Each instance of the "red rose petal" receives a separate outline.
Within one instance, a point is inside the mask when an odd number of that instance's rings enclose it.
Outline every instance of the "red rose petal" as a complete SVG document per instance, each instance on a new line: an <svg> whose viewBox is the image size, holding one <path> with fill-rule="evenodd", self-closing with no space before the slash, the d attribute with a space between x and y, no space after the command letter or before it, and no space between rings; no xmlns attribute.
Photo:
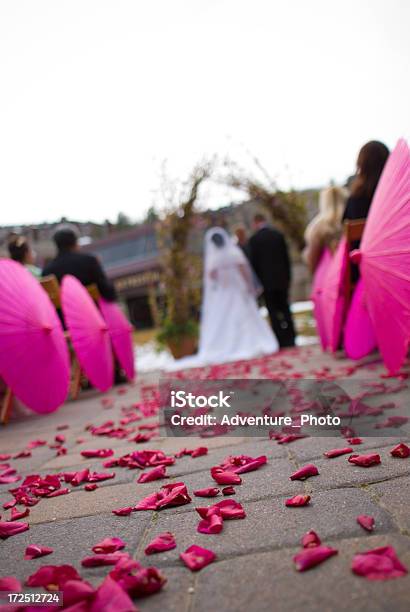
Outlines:
<svg viewBox="0 0 410 612"><path fill-rule="evenodd" d="M198 533L209 534L217 534L221 532L223 528L223 519L219 510L220 509L209 509L205 516L199 523L197 529ZM196 511L203 510L205 509L197 509Z"/></svg>
<svg viewBox="0 0 410 612"><path fill-rule="evenodd" d="M236 492L233 486L227 486L222 489L222 491L223 495L227 496L228 495L232 495L236 494Z"/></svg>
<svg viewBox="0 0 410 612"><path fill-rule="evenodd" d="M370 467L381 463L380 455L376 453L370 453L372 454L364 455L354 454L349 457L348 461L353 464L362 467Z"/></svg>
<svg viewBox="0 0 410 612"><path fill-rule="evenodd" d="M118 516L126 516L130 515L133 511L133 507L125 507L121 508L112 510L112 514L113 513Z"/></svg>
<svg viewBox="0 0 410 612"><path fill-rule="evenodd" d="M64 608L68 609L72 612L85 612L83 606L85 606L86 612L89 610L88 603L95 594L95 590L88 582L81 580L69 580L63 585L62 590L64 604ZM74 607L75 603L80 605L78 607Z"/></svg>
<svg viewBox="0 0 410 612"><path fill-rule="evenodd" d="M81 455L84 457L89 458L106 458L112 456L115 452L111 449L91 449L87 450L88 449L81 451Z"/></svg>
<svg viewBox="0 0 410 612"><path fill-rule="evenodd" d="M132 597L143 597L158 592L166 582L164 576L154 567L143 568L137 560L124 558L119 561L115 567L110 573L110 577L114 580Z"/></svg>
<svg viewBox="0 0 410 612"><path fill-rule="evenodd" d="M312 464L307 464L307 465L301 468L292 474L290 477L291 480L304 480L309 477L314 476L319 474L317 467Z"/></svg>
<svg viewBox="0 0 410 612"><path fill-rule="evenodd" d="M321 541L319 537L316 533L315 531L311 530L305 534L302 538L302 547L305 548L309 548L316 547L321 545Z"/></svg>
<svg viewBox="0 0 410 612"><path fill-rule="evenodd" d="M145 549L145 554L149 555L166 551L176 548L176 543L175 538L173 534L169 532L164 532L155 537L147 546Z"/></svg>
<svg viewBox="0 0 410 612"><path fill-rule="evenodd" d="M344 447L346 448L336 449L332 449L324 453L324 456L328 458L334 458L345 454L352 453L353 449L349 447Z"/></svg>
<svg viewBox="0 0 410 612"><path fill-rule="evenodd" d="M192 571L197 571L201 569L211 563L215 560L216 556L214 552L196 545L191 545L184 553L180 553L180 557L187 567Z"/></svg>
<svg viewBox="0 0 410 612"><path fill-rule="evenodd" d="M206 497L208 498L217 496L220 491L218 488L214 487L209 487L207 488L201 489L194 491L194 495L200 497Z"/></svg>
<svg viewBox="0 0 410 612"><path fill-rule="evenodd" d="M139 502L134 508L136 510L157 510L164 508L183 505L191 502L191 499L187 491L185 484L181 482L168 484L162 487L161 491L151 494Z"/></svg>
<svg viewBox="0 0 410 612"><path fill-rule="evenodd" d="M211 476L218 484L222 485L226 485L241 484L242 480L239 475L233 472L225 471L222 468L214 467L211 470Z"/></svg>
<svg viewBox="0 0 410 612"><path fill-rule="evenodd" d="M80 562L83 567L99 567L103 566L116 565L118 561L124 558L129 558L128 553L114 552L112 553L103 553L90 556L86 557Z"/></svg>
<svg viewBox="0 0 410 612"><path fill-rule="evenodd" d="M96 490L98 487L99 486L95 483L88 483L84 486L84 490L88 491L89 492Z"/></svg>
<svg viewBox="0 0 410 612"><path fill-rule="evenodd" d="M310 569L321 563L338 552L337 550L327 546L318 545L313 547L305 548L294 556L294 561L297 571L305 571Z"/></svg>
<svg viewBox="0 0 410 612"><path fill-rule="evenodd" d="M10 521L0 521L0 538L5 539L23 532L29 529L29 523Z"/></svg>
<svg viewBox="0 0 410 612"><path fill-rule="evenodd" d="M402 458L406 458L410 457L410 449L406 444L402 443L396 445L390 452L391 455L395 457Z"/></svg>
<svg viewBox="0 0 410 612"><path fill-rule="evenodd" d="M92 547L92 551L97 554L113 553L123 549L126 545L124 541L119 538L114 537L110 538L106 538Z"/></svg>
<svg viewBox="0 0 410 612"><path fill-rule="evenodd" d="M348 438L347 441L350 445L358 445L363 443L363 441L361 438L357 437L352 437L354 438Z"/></svg>
<svg viewBox="0 0 410 612"><path fill-rule="evenodd" d="M86 612L138 612L138 608L134 605L127 592L109 575L104 580L97 590L90 606L86 608ZM82 610L77 610L74 612L82 612Z"/></svg>
<svg viewBox="0 0 410 612"><path fill-rule="evenodd" d="M22 591L22 587L21 583L17 578L10 576L6 576L1 578L0 579L0 592L8 591L11 592L20 592Z"/></svg>
<svg viewBox="0 0 410 612"><path fill-rule="evenodd" d="M386 580L401 577L408 573L407 568L402 564L398 558L394 548L390 546L386 546L367 551L363 553L356 554L353 559L351 568L354 573L370 580Z"/></svg>
<svg viewBox="0 0 410 612"><path fill-rule="evenodd" d="M246 514L241 504L233 499L226 499L228 500L223 500L207 508L195 508L202 518L206 518L209 514L211 512L216 509L220 512L220 514L224 520L237 519L242 519L246 517Z"/></svg>
<svg viewBox="0 0 410 612"><path fill-rule="evenodd" d="M19 520L26 517L30 514L30 512L29 508L25 508L25 510L21 511L20 512L17 508L13 507L11 510L10 522L11 521Z"/></svg>
<svg viewBox="0 0 410 612"><path fill-rule="evenodd" d="M145 483L164 478L167 478L166 471L166 466L160 465L145 473L141 474L137 481L139 483Z"/></svg>
<svg viewBox="0 0 410 612"><path fill-rule="evenodd" d="M26 585L36 587L36 586L43 587L49 591L54 591L61 590L67 581L72 580L82 580L76 569L70 565L55 566L51 565L49 566L42 566L26 580Z"/></svg>
<svg viewBox="0 0 410 612"><path fill-rule="evenodd" d="M27 546L24 558L29 560L47 555L53 553L53 549L49 547L32 544L32 545Z"/></svg>
<svg viewBox="0 0 410 612"><path fill-rule="evenodd" d="M219 467L228 472L233 472L239 474L248 472L253 471L258 469L267 463L267 457L264 455L255 458L245 455L240 455L236 456L228 456Z"/></svg>
<svg viewBox="0 0 410 612"><path fill-rule="evenodd" d="M357 520L358 524L366 530L369 531L373 531L375 526L375 520L372 516L366 515L359 515L356 520Z"/></svg>
<svg viewBox="0 0 410 612"><path fill-rule="evenodd" d="M298 494L300 495L295 495L294 497L290 498L285 501L285 505L288 507L300 507L308 505L310 501L311 497L310 495L302 495Z"/></svg>

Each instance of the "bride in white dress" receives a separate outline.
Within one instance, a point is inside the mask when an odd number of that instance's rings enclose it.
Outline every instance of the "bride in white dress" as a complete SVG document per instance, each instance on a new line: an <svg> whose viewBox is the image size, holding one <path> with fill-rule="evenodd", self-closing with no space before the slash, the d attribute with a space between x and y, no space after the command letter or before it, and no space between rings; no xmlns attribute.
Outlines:
<svg viewBox="0 0 410 612"><path fill-rule="evenodd" d="M199 349L198 354L175 361L170 369L176 369L222 363L251 358L277 352L279 347L271 328L259 312L256 300L253 275L247 258L225 230L215 226L206 232L204 240L205 249L204 260L203 295L201 314Z"/></svg>

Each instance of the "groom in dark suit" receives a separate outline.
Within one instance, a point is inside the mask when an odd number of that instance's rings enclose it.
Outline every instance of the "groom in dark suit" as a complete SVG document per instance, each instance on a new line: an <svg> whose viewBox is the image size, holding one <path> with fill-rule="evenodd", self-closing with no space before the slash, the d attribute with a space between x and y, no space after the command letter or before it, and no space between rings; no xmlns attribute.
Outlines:
<svg viewBox="0 0 410 612"><path fill-rule="evenodd" d="M264 298L273 330L278 340L280 347L290 347L295 345L295 334L293 321L288 302L288 294L291 277L291 266L286 243L282 233L267 224L266 219L262 214L256 214L253 219L255 231L249 241L249 254L251 264L263 287Z"/></svg>

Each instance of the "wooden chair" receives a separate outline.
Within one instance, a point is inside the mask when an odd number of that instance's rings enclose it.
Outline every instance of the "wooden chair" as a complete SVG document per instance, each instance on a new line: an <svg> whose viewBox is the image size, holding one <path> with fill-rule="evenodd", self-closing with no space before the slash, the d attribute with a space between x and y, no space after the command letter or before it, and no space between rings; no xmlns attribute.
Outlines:
<svg viewBox="0 0 410 612"><path fill-rule="evenodd" d="M344 231L349 250L350 252L352 243L358 240L361 240L364 230L366 222L366 219L360 219L356 220L344 221ZM348 298L350 301L355 285L352 281L352 265L350 259L348 259L348 265L347 263L348 270L347 279L348 277L347 288Z"/></svg>

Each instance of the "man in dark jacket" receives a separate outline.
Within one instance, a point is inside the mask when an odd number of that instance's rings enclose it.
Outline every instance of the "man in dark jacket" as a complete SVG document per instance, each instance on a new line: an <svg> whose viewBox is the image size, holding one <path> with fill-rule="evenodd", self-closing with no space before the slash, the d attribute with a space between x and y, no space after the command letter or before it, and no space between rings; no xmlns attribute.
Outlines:
<svg viewBox="0 0 410 612"><path fill-rule="evenodd" d="M108 301L114 301L116 298L116 293L114 287L107 277L97 258L93 255L79 252L78 247L78 240L76 232L73 227L66 225L58 228L53 237L58 251L57 256L50 263L46 265L42 272L42 276L54 274L60 283L64 275L69 274L74 275L84 286L96 284L101 295Z"/></svg>
<svg viewBox="0 0 410 612"><path fill-rule="evenodd" d="M251 264L263 287L266 306L268 310L273 330L281 347L289 347L295 345L295 334L293 322L288 302L288 294L291 277L291 267L286 243L282 233L267 224L265 217L261 214L255 214L254 219L255 232L249 240L249 250Z"/></svg>

